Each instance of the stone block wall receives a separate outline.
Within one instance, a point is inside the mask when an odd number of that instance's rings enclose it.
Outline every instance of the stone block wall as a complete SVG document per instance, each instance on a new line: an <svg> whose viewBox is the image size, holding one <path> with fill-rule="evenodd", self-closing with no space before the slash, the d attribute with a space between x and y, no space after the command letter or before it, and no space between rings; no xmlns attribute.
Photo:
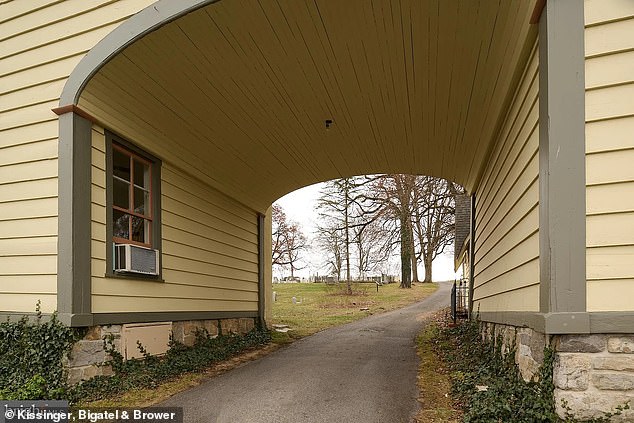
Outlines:
<svg viewBox="0 0 634 423"><path fill-rule="evenodd" d="M123 325L107 325L103 326L94 326L89 328L85 336L73 346L70 355L65 364L68 371L69 383L74 384L101 375L112 375L112 369L107 363L111 358L104 349L104 339L112 334L114 349L122 353L121 336ZM240 334L245 334L255 328L255 318L236 318L234 319L204 320L180 321L172 322L172 335L174 340L188 346L193 346L195 339L195 335L198 330L206 330L212 337L220 334L227 335L231 333Z"/></svg>
<svg viewBox="0 0 634 423"><path fill-rule="evenodd" d="M494 338L502 337L504 352L507 352L512 345L516 346L515 361L518 365L521 374L524 380L529 381L535 376L543 362L544 356L543 352L548 340L545 335L529 328L522 328L506 325L490 323L482 323L482 330L483 336L490 340Z"/></svg>
<svg viewBox="0 0 634 423"><path fill-rule="evenodd" d="M191 346L194 344L196 337L196 333L201 330L205 330L210 336L217 336L219 333L219 324L218 320L193 320L191 321L180 321L172 323L172 334L174 340L187 346Z"/></svg>
<svg viewBox="0 0 634 423"><path fill-rule="evenodd" d="M564 401L572 414L578 419L583 420L602 417L607 413L614 413L617 407L625 404L629 401L630 407L634 408L634 335L607 335L603 334L583 335L566 335L548 336L529 328L522 328L500 324L482 323L482 339L502 338L506 352L514 342L516 349L515 360L525 381L532 379L543 362L544 357L543 350L546 345L551 345L555 350L555 358L553 366L553 381L555 385L555 401L558 412L563 418L567 410L563 407ZM625 410L622 415L613 417L611 422L634 422L634 410Z"/></svg>
<svg viewBox="0 0 634 423"><path fill-rule="evenodd" d="M560 414L565 411L562 406L562 399L566 402L577 418L586 419L601 417L607 412L614 412L615 408L629 401L630 407L634 407L634 335L568 335L559 337L555 341L556 357L554 365L555 398ZM625 410L621 416L615 416L611 421L618 422L634 422L634 410Z"/></svg>
<svg viewBox="0 0 634 423"><path fill-rule="evenodd" d="M66 363L68 374L70 384L75 384L83 380L87 380L100 375L112 375L112 368L106 364L111 358L106 352L104 348L104 339L112 334L113 340L113 345L116 350L120 351L121 347L121 325L107 325L90 327L84 338L76 343L73 347Z"/></svg>

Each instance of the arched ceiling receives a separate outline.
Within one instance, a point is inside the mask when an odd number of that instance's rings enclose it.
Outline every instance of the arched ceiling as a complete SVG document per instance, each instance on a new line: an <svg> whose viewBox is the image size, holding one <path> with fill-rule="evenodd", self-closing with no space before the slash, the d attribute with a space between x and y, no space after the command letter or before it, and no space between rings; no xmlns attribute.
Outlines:
<svg viewBox="0 0 634 423"><path fill-rule="evenodd" d="M384 172L426 174L451 179L473 190L521 68L537 34L529 22L536 1L514 0L223 0L201 7L144 35L110 59L85 85L78 106L110 129L149 149L165 161L179 167L256 210L264 211L272 201L297 188L337 177ZM330 118L333 122L328 130L324 122Z"/></svg>

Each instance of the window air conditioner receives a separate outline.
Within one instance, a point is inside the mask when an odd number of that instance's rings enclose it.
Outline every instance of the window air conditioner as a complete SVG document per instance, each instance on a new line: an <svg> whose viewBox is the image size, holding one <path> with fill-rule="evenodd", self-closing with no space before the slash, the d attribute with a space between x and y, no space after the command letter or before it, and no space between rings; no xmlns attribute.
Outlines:
<svg viewBox="0 0 634 423"><path fill-rule="evenodd" d="M149 275L158 275L159 267L159 251L157 250L130 244L115 244L114 265L115 272L135 273Z"/></svg>

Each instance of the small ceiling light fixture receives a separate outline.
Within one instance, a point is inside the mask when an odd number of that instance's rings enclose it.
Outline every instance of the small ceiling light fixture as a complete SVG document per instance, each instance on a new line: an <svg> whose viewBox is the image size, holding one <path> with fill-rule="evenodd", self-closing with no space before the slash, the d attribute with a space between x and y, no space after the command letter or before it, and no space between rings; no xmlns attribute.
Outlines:
<svg viewBox="0 0 634 423"><path fill-rule="evenodd" d="M332 127L333 121L332 119L326 119L325 122L325 127L326 129L330 129L331 125Z"/></svg>

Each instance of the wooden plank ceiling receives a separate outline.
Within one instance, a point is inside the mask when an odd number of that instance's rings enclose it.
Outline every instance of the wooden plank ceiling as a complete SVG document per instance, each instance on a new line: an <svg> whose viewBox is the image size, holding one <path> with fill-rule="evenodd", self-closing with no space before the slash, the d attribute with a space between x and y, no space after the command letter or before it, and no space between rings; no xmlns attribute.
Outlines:
<svg viewBox="0 0 634 423"><path fill-rule="evenodd" d="M528 24L535 2L522 0L221 0L189 14L145 36L110 61L86 86L79 105L108 127L128 137L254 209L261 211L277 198L302 186L343 176L387 172L423 174L447 178L474 189L514 85L537 31ZM329 130L325 127L326 119L334 120Z"/></svg>

